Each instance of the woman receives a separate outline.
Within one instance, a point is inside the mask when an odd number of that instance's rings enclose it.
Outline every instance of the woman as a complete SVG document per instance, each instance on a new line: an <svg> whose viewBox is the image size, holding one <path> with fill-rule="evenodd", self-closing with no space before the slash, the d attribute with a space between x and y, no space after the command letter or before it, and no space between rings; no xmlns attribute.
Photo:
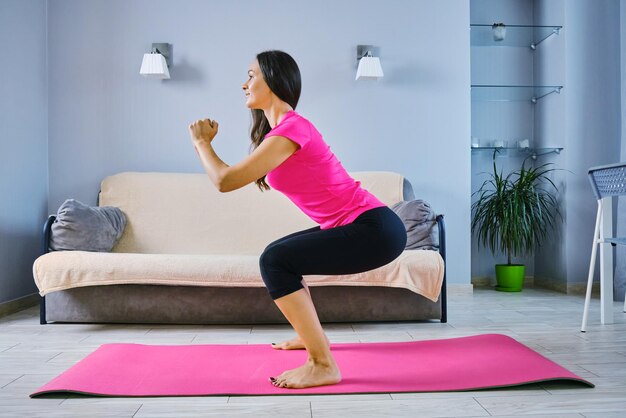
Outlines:
<svg viewBox="0 0 626 418"><path fill-rule="evenodd" d="M218 131L218 123L209 119L199 120L189 126L193 144L210 179L221 192L234 191L254 181L262 191L270 188L264 179L275 189L284 194L319 226L294 233L270 243L260 257L260 271L270 296L296 331L298 337L272 346L276 349L307 349L308 361L300 367L269 378L274 386L286 388L300 388L335 384L341 381L341 373L331 353L329 342L322 329L303 275L330 275L351 274L371 270L389 263L399 256L405 248L407 237L403 223L393 211L351 178L312 124L295 111L301 91L301 81L298 66L290 55L281 51L267 51L258 54L248 71L248 79L243 85L247 107L251 109L253 120L251 131L253 152L235 166L228 166L216 155L211 143Z"/></svg>

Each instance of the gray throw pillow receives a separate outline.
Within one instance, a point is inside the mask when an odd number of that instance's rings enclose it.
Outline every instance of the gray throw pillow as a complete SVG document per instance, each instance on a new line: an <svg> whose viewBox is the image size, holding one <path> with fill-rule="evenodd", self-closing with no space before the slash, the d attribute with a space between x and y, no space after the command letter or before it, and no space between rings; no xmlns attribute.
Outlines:
<svg viewBox="0 0 626 418"><path fill-rule="evenodd" d="M438 228L436 220L436 215L429 203L420 199L415 200L403 201L394 204L391 208L400 218L404 224L407 232L407 243L404 249L413 249L438 250L439 245Z"/></svg>
<svg viewBox="0 0 626 418"><path fill-rule="evenodd" d="M70 250L76 250L100 252L110 252L122 235L126 224L126 217L120 209L112 206L92 207L74 199L67 199L58 210L57 216L51 227L50 248L55 251Z"/></svg>

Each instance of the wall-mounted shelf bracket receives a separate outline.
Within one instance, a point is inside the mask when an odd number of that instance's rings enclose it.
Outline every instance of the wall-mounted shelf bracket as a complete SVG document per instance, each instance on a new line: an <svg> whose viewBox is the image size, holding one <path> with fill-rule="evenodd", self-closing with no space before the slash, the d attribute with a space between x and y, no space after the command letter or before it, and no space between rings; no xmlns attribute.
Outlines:
<svg viewBox="0 0 626 418"><path fill-rule="evenodd" d="M530 47L533 50L535 50L537 46L538 45L545 40L551 36L556 34L557 36L560 32L561 27L554 27L551 32L548 33L547 36L544 37L538 41L531 44Z"/></svg>
<svg viewBox="0 0 626 418"><path fill-rule="evenodd" d="M535 104L540 99L548 95L553 93L557 93L560 94L562 87L563 86L558 86L556 87L555 87L551 90L547 92L540 96L536 97L534 96L531 98L531 102Z"/></svg>

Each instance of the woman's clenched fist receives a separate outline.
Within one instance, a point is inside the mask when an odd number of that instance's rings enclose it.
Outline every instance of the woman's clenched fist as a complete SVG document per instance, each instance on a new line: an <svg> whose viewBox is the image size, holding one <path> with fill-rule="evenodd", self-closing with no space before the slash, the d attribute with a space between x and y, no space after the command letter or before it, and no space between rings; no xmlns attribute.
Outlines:
<svg viewBox="0 0 626 418"><path fill-rule="evenodd" d="M194 144L205 142L209 143L213 140L216 135L218 131L218 125L217 121L209 119L201 119L203 120L198 120L189 125L189 131Z"/></svg>

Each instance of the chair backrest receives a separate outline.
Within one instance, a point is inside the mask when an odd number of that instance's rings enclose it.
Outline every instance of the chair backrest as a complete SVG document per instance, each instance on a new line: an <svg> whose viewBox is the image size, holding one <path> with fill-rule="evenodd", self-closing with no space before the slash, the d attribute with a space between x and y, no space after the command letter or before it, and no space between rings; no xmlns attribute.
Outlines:
<svg viewBox="0 0 626 418"><path fill-rule="evenodd" d="M614 164L589 168L588 174L595 195L598 200L607 197L619 196L626 195L626 161Z"/></svg>

